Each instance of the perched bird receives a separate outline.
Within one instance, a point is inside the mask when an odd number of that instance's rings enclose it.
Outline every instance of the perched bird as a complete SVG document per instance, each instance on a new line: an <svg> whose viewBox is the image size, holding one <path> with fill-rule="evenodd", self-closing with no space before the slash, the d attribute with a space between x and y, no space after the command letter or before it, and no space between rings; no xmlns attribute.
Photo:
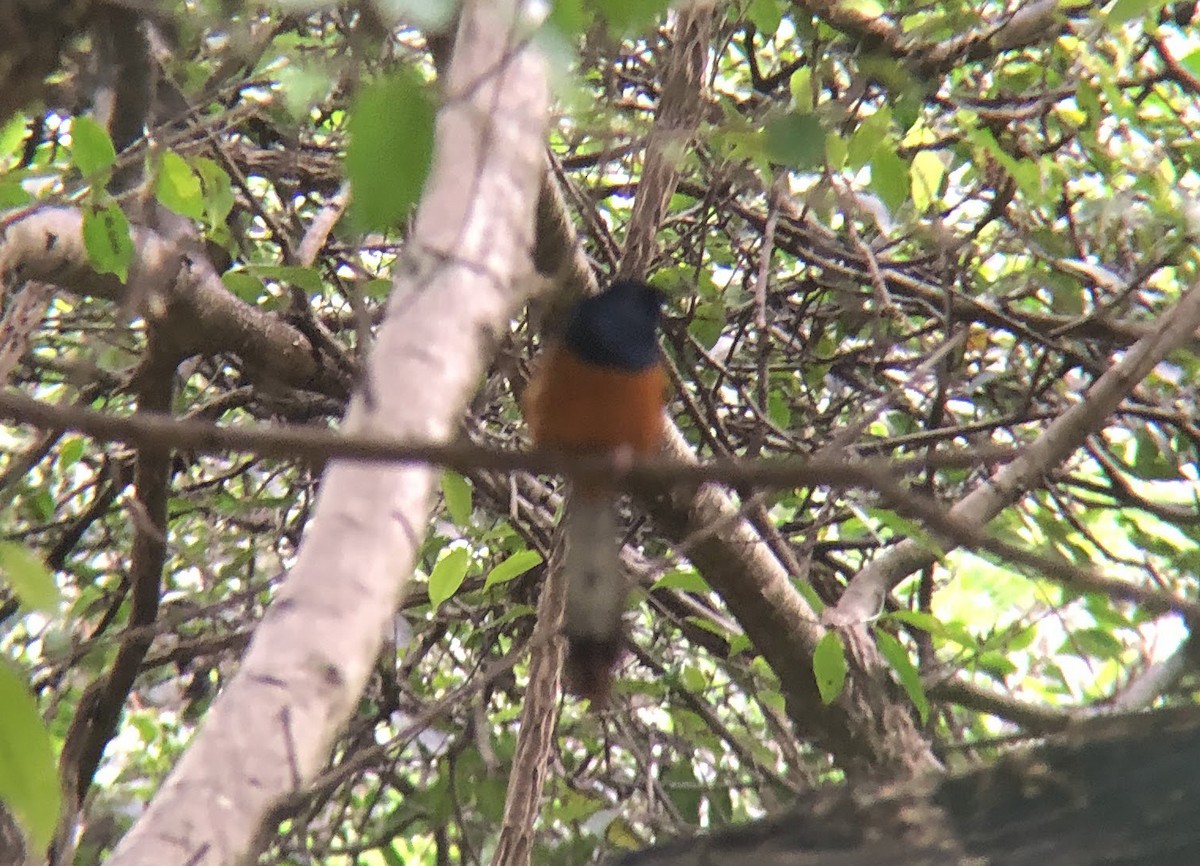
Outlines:
<svg viewBox="0 0 1200 866"><path fill-rule="evenodd" d="M540 359L522 402L535 446L573 454L654 455L661 447L666 378L659 356L657 337L663 294L637 280L617 280L602 293L580 301L568 314L561 338L553 342ZM614 488L596 479L577 480L564 512L566 608L563 630L568 642L566 685L577 694L600 703L606 698L623 643L622 617L628 590L621 567Z"/></svg>

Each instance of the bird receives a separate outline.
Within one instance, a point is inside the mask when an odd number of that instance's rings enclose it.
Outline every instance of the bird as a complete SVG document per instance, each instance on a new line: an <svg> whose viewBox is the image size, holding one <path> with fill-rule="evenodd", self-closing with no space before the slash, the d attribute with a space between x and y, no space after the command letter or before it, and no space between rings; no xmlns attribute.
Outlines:
<svg viewBox="0 0 1200 866"><path fill-rule="evenodd" d="M535 447L572 455L653 456L662 448L667 379L659 353L658 334L665 295L641 280L618 279L598 294L579 300L567 314L560 338L551 340L536 363L521 403ZM594 478L576 479L563 512L564 562L566 598L563 632L567 640L565 679L568 690L601 706L607 699L624 641L622 617L628 592L620 560L615 490L610 483Z"/></svg>

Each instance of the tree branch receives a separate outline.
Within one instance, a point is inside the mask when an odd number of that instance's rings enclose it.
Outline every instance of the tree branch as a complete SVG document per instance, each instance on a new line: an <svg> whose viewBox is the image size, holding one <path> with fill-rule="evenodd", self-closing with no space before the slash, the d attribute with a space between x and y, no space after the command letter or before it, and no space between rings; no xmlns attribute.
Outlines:
<svg viewBox="0 0 1200 866"><path fill-rule="evenodd" d="M427 467L379 466L337 461L326 471L314 517L295 565L255 635L236 676L215 701L191 745L144 814L108 861L115 865L177 863L218 866L252 859L275 810L303 791L325 763L333 736L354 708L414 562L428 518L434 477ZM353 399L345 427L356 434L387 432L405 438L436 442L450 438L481 373L483 357L508 322L520 298L521 279L527 275L548 102L544 67L524 38L518 3L475 0L464 8L436 132L434 164L416 218L408 254L409 267L398 270L388 313L370 358L368 392Z"/></svg>
<svg viewBox="0 0 1200 866"><path fill-rule="evenodd" d="M82 239L82 213L72 208L47 207L11 216L0 233L0 279L9 286L32 280L54 284L77 294L101 297L117 303L136 301L161 334L186 355L234 352L243 360L248 375L253 379L313 390L345 399L349 384L334 364L321 363L308 340L297 330L276 316L243 302L228 291L206 256L196 251L183 249L176 241L139 225L131 229L135 253L125 283L113 274L97 274L92 267Z"/></svg>
<svg viewBox="0 0 1200 866"><path fill-rule="evenodd" d="M1187 291L1173 309L1162 315L1155 329L1133 346L1097 380L1081 401L1059 416L1023 453L950 509L948 515L964 526L982 526L1038 484L1043 476L1085 443L1087 437L1102 426L1128 393L1168 354L1191 340L1200 321L1200 282ZM838 605L825 611L824 622L841 626L865 622L879 610L887 593L908 575L935 562L937 556L927 547L909 538L865 567L851 581Z"/></svg>

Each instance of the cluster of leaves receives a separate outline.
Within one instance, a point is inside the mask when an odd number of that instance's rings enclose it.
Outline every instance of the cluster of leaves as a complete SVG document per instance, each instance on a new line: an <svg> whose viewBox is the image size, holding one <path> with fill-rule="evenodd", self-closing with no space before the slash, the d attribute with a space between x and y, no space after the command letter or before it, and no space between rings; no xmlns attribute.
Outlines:
<svg viewBox="0 0 1200 866"><path fill-rule="evenodd" d="M679 377L674 418L701 456L808 455L860 424L852 454L919 459L937 447L1024 446L1157 318L1196 276L1190 197L1196 193L1199 53L1175 59L1179 31L1161 3L1065 4L1049 28L1004 51L965 53L943 69L920 64L918 50L1006 20L1005 3L890 4L886 17L908 41L885 51L853 27L879 4L848 2L836 22L777 0L727 4L714 43L711 100L664 225L653 278L671 291L664 347ZM375 322L431 157L437 28L384 27L367 11L230 17L216 1L174 15L176 50L163 71L192 108L120 153L83 98L11 124L0 135L0 201L12 208L67 201L83 208L86 247L97 271L126 276L136 253L130 226L135 200L151 200L189 221L220 268L231 298L308 321L354 364L361 336ZM396 622L397 654L385 654L315 796L281 825L271 862L482 862L496 839L527 670L522 666L462 699L460 689L528 639L560 499L555 480L445 474L439 511L421 550L417 588ZM796 732L778 684L794 672L770 669L696 569L631 512L630 543L650 577L630 605L633 645L609 714L564 702L535 861L583 862L599 847L617 848L756 816L839 767ZM134 454L115 445L29 429L4 434L0 563L11 599L0 596L0 644L16 665L0 667L0 794L43 842L55 825L57 786L17 786L46 776L52 743L70 742L83 694L109 670L129 615L128 554L140 517L129 493ZM1100 703L1115 702L1185 636L1179 623L1098 594L1081 594L993 558L951 552L892 594L872 631L906 704L945 753ZM296 552L316 490L312 467L278 461L178 453L173 464L161 611L120 731L106 749L77 860L95 863L162 777L225 679ZM1192 596L1200 566L1194 354L1157 369L1071 460L995 524L998 533L1124 579ZM551 56L565 58L551 150L588 252L603 274L614 272L669 49L662 1L562 0L541 35ZM864 565L902 538L927 536L864 494L821 488L745 493L746 513L807 565L795 583L819 612ZM14 380L37 397L123 413L146 346L144 324L80 287L55 299L44 330ZM341 395L263 385L230 348L183 364L177 377L176 412L225 422L336 423ZM536 342L517 321L466 422L474 438L505 448L525 441L508 383ZM821 697L837 700L848 672L840 639L831 631L812 659ZM348 177L354 205L308 262L296 250ZM952 503L987 475L986 466L925 471L923 491ZM144 167L136 191L113 190L108 181L125 165ZM338 769L381 741L388 746L367 769L341 776ZM932 374L912 372L935 350L962 338ZM1154 700L1188 700L1190 680L1167 682ZM438 722L413 731L412 719L440 705Z"/></svg>

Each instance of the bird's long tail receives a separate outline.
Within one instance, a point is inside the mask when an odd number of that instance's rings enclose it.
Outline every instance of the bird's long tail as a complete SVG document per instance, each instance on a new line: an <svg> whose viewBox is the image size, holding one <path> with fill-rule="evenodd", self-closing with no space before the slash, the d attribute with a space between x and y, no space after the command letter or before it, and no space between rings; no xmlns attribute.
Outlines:
<svg viewBox="0 0 1200 866"><path fill-rule="evenodd" d="M600 704L607 698L624 640L622 617L629 589L621 566L615 503L611 495L591 496L575 492L568 503L564 515L566 606L563 630L568 642L566 665L566 683L569 690Z"/></svg>

